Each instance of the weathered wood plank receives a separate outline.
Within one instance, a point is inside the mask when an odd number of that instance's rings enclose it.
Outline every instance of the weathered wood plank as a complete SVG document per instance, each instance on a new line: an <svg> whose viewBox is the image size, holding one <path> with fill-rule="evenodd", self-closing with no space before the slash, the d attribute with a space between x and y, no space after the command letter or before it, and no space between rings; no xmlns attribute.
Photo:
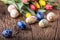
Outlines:
<svg viewBox="0 0 60 40"><path fill-rule="evenodd" d="M20 30L19 33L17 29L16 23L21 20L25 20L26 19L22 16L16 19L11 18L7 10L6 4L5 6L4 4L0 2L0 39L3 40L1 39L8 40L32 40L32 35L30 26L27 26L29 27L25 30ZM13 32L13 37L9 39L6 39L2 37L1 32L5 29L8 28L12 30ZM16 34L17 31L18 33Z"/></svg>
<svg viewBox="0 0 60 40"><path fill-rule="evenodd" d="M54 40L55 38L55 34L57 26L57 20L49 24L49 26L45 28L40 28L38 25L38 23L32 25L31 27L32 27L33 39L36 40L40 40L38 39L43 40ZM57 10L52 11L54 12L56 13L58 12L55 12ZM46 17L45 16L45 18L46 18Z"/></svg>
<svg viewBox="0 0 60 40"><path fill-rule="evenodd" d="M45 36L44 34L44 30L38 26L38 23L31 25L33 36L33 40L44 40Z"/></svg>
<svg viewBox="0 0 60 40"><path fill-rule="evenodd" d="M55 40L56 31L57 27L58 24L57 23L58 21L57 20L55 21L50 23L48 27L46 28L44 28L45 34L45 40ZM55 11L54 9L53 12L57 13L56 9Z"/></svg>
<svg viewBox="0 0 60 40"><path fill-rule="evenodd" d="M56 34L55 40L60 40L60 17L59 19L60 15L60 12L58 12L58 21L57 25L58 23Z"/></svg>
<svg viewBox="0 0 60 40"><path fill-rule="evenodd" d="M60 17L60 12L58 10L53 10L53 12L55 12L59 16L57 20L51 23L50 23L50 25L47 27L46 28L41 28L38 26L38 23L32 24L32 25L27 25L27 28L25 30L20 30L18 31L16 24L17 22L21 20L25 20L25 17L24 16L21 16L18 18L17 19L14 19L10 17L9 13L8 13L6 5L3 4L2 2L0 2L0 40L60 40L60 18L59 17ZM2 37L1 33L5 28L10 28L13 31L13 37L8 39ZM58 2L59 4L60 2ZM17 31L18 33L16 33ZM49 12L49 11L47 13ZM59 1L59 0L58 0ZM46 17L45 17L46 18ZM23 19L22 19L23 18Z"/></svg>

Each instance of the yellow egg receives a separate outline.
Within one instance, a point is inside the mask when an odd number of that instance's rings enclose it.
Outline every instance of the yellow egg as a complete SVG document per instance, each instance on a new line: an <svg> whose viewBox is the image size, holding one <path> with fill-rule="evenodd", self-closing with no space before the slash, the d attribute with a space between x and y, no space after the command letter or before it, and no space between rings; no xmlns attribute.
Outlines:
<svg viewBox="0 0 60 40"><path fill-rule="evenodd" d="M26 18L30 17L31 15L28 11L25 16L26 16Z"/></svg>

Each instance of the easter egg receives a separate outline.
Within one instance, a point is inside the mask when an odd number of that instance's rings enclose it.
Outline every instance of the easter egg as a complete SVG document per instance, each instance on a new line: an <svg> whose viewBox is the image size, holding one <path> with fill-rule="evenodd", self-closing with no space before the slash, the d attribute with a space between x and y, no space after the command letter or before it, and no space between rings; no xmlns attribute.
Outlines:
<svg viewBox="0 0 60 40"><path fill-rule="evenodd" d="M50 21L54 21L56 18L56 14L52 13L54 12L49 12L47 15L47 20Z"/></svg>
<svg viewBox="0 0 60 40"><path fill-rule="evenodd" d="M29 16L31 17L26 18L26 23L31 24L36 22L37 20L38 19L34 16Z"/></svg>
<svg viewBox="0 0 60 40"><path fill-rule="evenodd" d="M18 29L25 29L26 27L26 23L23 21L19 21L17 24Z"/></svg>
<svg viewBox="0 0 60 40"><path fill-rule="evenodd" d="M42 19L39 23L39 26L42 27L46 27L48 25L48 21L46 19Z"/></svg>
<svg viewBox="0 0 60 40"><path fill-rule="evenodd" d="M10 12L10 16L13 18L15 18L19 16L19 12L15 9Z"/></svg>
<svg viewBox="0 0 60 40"><path fill-rule="evenodd" d="M12 36L12 31L10 29L6 29L2 32L2 36L6 38L8 38Z"/></svg>
<svg viewBox="0 0 60 40"><path fill-rule="evenodd" d="M42 12L37 12L36 17L39 22L41 20L44 19L44 13Z"/></svg>
<svg viewBox="0 0 60 40"><path fill-rule="evenodd" d="M17 8L13 5L9 5L8 8L8 12L10 12L14 9L15 9Z"/></svg>

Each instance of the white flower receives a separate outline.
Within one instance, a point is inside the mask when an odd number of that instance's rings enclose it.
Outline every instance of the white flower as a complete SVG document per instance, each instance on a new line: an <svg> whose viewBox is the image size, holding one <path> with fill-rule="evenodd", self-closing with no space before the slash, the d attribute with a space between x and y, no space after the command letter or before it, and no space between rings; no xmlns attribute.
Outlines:
<svg viewBox="0 0 60 40"><path fill-rule="evenodd" d="M10 12L10 16L13 18L15 18L19 16L19 12L15 9Z"/></svg>
<svg viewBox="0 0 60 40"><path fill-rule="evenodd" d="M8 8L8 12L10 12L14 9L15 9L17 8L13 5L9 5Z"/></svg>
<svg viewBox="0 0 60 40"><path fill-rule="evenodd" d="M37 20L38 19L34 16L31 16L26 19L26 23L31 24L31 23L35 23Z"/></svg>

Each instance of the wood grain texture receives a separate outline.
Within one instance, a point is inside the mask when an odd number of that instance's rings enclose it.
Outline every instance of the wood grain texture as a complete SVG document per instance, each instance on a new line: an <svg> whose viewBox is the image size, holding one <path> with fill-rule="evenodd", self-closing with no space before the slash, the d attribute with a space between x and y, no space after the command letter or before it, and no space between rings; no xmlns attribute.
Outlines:
<svg viewBox="0 0 60 40"><path fill-rule="evenodd" d="M2 2L0 2L0 40L60 40L60 17L59 19L60 15L60 10L53 10L54 14L55 12L58 17L57 20L49 24L50 25L45 28L41 28L38 26L38 22L34 24L28 25L27 23L27 28L24 30L18 30L16 25L18 21L23 20L25 21L25 17L22 15L15 19L11 18L8 11L7 10L7 6ZM10 28L13 32L12 38L3 38L1 34L4 29L7 29L5 28ZM47 14L47 13L51 11L47 11L45 14L45 19ZM59 0L57 0L57 3L60 4Z"/></svg>

